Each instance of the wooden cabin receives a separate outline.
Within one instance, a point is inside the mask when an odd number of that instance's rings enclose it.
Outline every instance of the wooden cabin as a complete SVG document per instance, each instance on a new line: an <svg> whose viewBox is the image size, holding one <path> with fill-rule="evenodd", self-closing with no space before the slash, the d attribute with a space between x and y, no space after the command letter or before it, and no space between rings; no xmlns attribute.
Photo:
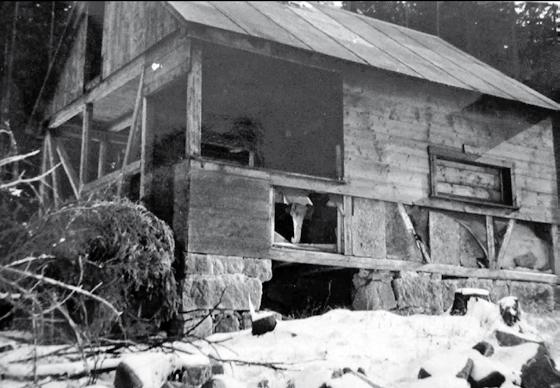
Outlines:
<svg viewBox="0 0 560 388"><path fill-rule="evenodd" d="M66 35L68 48L60 53L56 89L42 100L45 124L44 169L61 162L63 166L42 189L44 199L58 206L63 200L117 194L139 200L172 226L186 261L185 306L209 310L216 297L209 294L232 283L236 293L224 299L225 311L247 311L245 292L258 304L262 295L262 283L289 267L291 278L300 276L300 268L348 269L354 279L351 301L355 308L388 308L439 311L448 307L449 294L462 284L489 288L494 298L516 293L529 308L552 310L560 271L558 185L558 134L552 120L560 105L440 39L430 35L338 9L309 3L285 4L277 2L78 2ZM265 300L283 293L281 286L267 294L265 282Z"/></svg>

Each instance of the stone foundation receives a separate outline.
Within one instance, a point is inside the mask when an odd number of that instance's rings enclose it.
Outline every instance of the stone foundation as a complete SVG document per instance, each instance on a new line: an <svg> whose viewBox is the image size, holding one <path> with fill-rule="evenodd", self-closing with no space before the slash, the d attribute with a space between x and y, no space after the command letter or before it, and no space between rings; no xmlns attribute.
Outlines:
<svg viewBox="0 0 560 388"><path fill-rule="evenodd" d="M416 313L439 314L447 310L452 305L454 293L457 289L465 287L480 288L488 290L492 301L496 302L504 296L513 295L518 297L524 310L530 312L544 312L553 311L560 303L560 287L542 283L470 278L444 278L439 274L406 271L398 272L367 270L360 270L353 277L353 309L358 310L375 310L380 309L401 311L407 313Z"/></svg>
<svg viewBox="0 0 560 388"><path fill-rule="evenodd" d="M263 259L242 257L199 254L187 254L185 264L185 278L183 282L182 307L184 326L184 332L199 337L203 337L216 332L229 332L251 328L249 314L249 296L255 309L259 309L262 296L262 283L272 278L271 261Z"/></svg>

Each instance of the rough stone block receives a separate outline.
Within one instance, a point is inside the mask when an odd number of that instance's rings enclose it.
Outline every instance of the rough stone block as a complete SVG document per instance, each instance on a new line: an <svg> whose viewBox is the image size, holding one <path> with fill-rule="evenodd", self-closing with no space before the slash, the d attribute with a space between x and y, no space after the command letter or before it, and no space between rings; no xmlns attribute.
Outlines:
<svg viewBox="0 0 560 388"><path fill-rule="evenodd" d="M256 309L260 307L262 292L262 284L257 278L250 278L242 274L225 274L220 276L204 275L187 277L184 282L183 301L183 310L204 309L211 309L219 304L219 308L231 310L249 310L248 300L249 296Z"/></svg>
<svg viewBox="0 0 560 388"><path fill-rule="evenodd" d="M390 310L396 308L397 304L390 281L380 281L370 280L367 284L355 290L352 306L354 310L376 310L381 309Z"/></svg>
<svg viewBox="0 0 560 388"><path fill-rule="evenodd" d="M272 279L272 264L271 260L266 259L252 258L244 258L244 265L243 272L246 276L256 278L263 282L268 281Z"/></svg>
<svg viewBox="0 0 560 388"><path fill-rule="evenodd" d="M434 281L429 274L419 274L415 272L410 272L402 271L399 278L393 280L393 289L396 297L398 308L407 311L417 313L427 313L438 314L443 311L442 288L441 281Z"/></svg>
<svg viewBox="0 0 560 388"><path fill-rule="evenodd" d="M208 316L208 311L195 311L197 312L183 313L183 332L185 335L189 335L200 338L204 338L212 334L213 327L213 323L212 318Z"/></svg>
<svg viewBox="0 0 560 388"><path fill-rule="evenodd" d="M262 282L270 280L272 276L271 260L255 258L245 258L237 256L227 256L189 253L186 258L185 271L186 275L216 275L216 276L228 274L244 274L249 277L257 278Z"/></svg>
<svg viewBox="0 0 560 388"><path fill-rule="evenodd" d="M219 311L213 315L214 327L213 332L218 333L222 333L235 332L240 330L240 324L239 317L232 311Z"/></svg>
<svg viewBox="0 0 560 388"><path fill-rule="evenodd" d="M552 311L554 308L554 290L552 285L547 284L526 282L513 281L511 282L510 291L511 295L516 296L521 304L522 309L529 312L539 312Z"/></svg>

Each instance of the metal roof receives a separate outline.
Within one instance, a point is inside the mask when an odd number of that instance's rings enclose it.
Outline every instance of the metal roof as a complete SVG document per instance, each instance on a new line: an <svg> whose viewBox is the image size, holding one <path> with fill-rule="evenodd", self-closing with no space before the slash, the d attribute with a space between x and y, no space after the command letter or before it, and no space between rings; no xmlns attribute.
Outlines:
<svg viewBox="0 0 560 388"><path fill-rule="evenodd" d="M559 104L451 45L438 37L361 15L340 9L308 3L300 7L272 1L168 1L169 5L187 22L197 23L302 49L442 84L554 110L560 110Z"/></svg>

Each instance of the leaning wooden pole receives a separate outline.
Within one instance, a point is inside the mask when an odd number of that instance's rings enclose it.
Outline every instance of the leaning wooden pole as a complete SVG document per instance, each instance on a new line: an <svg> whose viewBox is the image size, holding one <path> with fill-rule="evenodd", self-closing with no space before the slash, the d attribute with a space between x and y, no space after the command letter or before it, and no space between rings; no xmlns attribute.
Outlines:
<svg viewBox="0 0 560 388"><path fill-rule="evenodd" d="M122 193L125 177L125 168L128 164L133 145L135 141L138 123L140 112L142 105L142 100L144 81L144 68L142 68L137 92L133 114L126 147L122 165L121 170L121 176L118 184L117 193L119 196L123 194Z"/></svg>

